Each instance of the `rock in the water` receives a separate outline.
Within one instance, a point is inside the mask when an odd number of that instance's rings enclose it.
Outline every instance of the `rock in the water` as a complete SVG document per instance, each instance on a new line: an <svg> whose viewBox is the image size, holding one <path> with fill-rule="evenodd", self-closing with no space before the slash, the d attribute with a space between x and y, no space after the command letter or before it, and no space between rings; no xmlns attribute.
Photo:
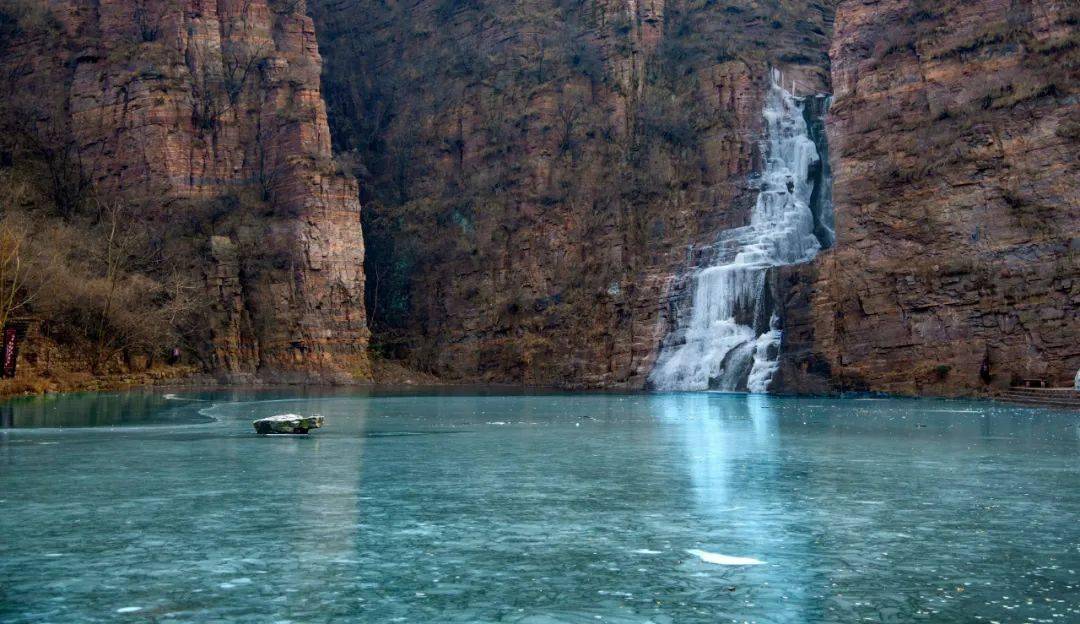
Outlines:
<svg viewBox="0 0 1080 624"><path fill-rule="evenodd" d="M324 420L323 416L319 415L305 416L294 414L283 414L253 421L256 432L260 434L306 434L311 429L321 428Z"/></svg>

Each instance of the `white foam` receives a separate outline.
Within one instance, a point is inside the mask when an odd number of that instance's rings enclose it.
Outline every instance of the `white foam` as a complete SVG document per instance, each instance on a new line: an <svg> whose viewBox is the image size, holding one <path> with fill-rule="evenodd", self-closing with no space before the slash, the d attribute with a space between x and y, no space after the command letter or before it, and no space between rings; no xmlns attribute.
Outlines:
<svg viewBox="0 0 1080 624"><path fill-rule="evenodd" d="M132 613L137 612L142 610L142 607L134 606L130 606L128 607L123 607L116 610L117 613Z"/></svg>
<svg viewBox="0 0 1080 624"><path fill-rule="evenodd" d="M689 549L686 552L699 558L705 562L720 565L735 566L758 565L764 564L765 562L752 558L731 556L694 549Z"/></svg>

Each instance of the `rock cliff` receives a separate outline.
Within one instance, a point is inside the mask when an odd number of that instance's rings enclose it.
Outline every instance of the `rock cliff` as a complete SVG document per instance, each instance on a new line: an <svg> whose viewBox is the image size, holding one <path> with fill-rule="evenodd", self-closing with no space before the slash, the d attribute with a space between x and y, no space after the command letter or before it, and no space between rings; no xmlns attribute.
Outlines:
<svg viewBox="0 0 1080 624"><path fill-rule="evenodd" d="M834 177L836 247L811 266L785 270L780 279L786 290L787 328L784 340L783 390L865 389L914 394L966 394L1029 379L1067 386L1080 365L1080 173L1077 148L1080 135L1080 11L1073 2L981 0L926 2L916 0L845 0L838 4L830 54L835 98L828 124Z"/></svg>
<svg viewBox="0 0 1080 624"><path fill-rule="evenodd" d="M687 269L720 230L745 223L754 200L751 177L761 167L762 107L770 65L780 65L807 90L825 90L831 10L827 2L735 1L724 4L652 0L599 0L580 3L431 0L417 3L323 0L312 3L327 67L325 88L335 140L340 151L356 151L357 174L365 179L365 228L368 241L368 298L377 348L448 378L587 387L641 387L680 303Z"/></svg>
<svg viewBox="0 0 1080 624"><path fill-rule="evenodd" d="M197 222L191 266L176 268L205 273L206 331L192 342L211 368L227 378L350 378L367 374L367 335L364 302L363 244L357 183L335 165L320 86L321 63L313 25L303 0L49 0L46 27L15 32L2 63L14 92L20 92L52 127L67 131L89 194L138 205L155 206L164 222Z"/></svg>
<svg viewBox="0 0 1080 624"><path fill-rule="evenodd" d="M815 143L829 148L829 164L816 174L833 177L834 246L810 264L773 269L768 295L781 302L784 330L775 391L822 392L851 389L920 394L971 394L1029 379L1067 385L1080 367L1080 194L1079 8L1063 0L733 0L723 3L682 0L604 0L513 3L490 0L64 0L8 0L23 12L0 11L0 68L11 95L2 108L49 130L34 148L48 156L56 214L70 213L69 195L148 208L166 246L183 240L184 272L199 274L205 314L188 338L206 365L228 379L349 379L368 376L368 323L376 351L448 379L593 387L643 387L664 337L687 308L688 278L720 231L746 224L764 162L762 108L772 67L797 94L835 93L824 127L811 119ZM8 16L45 15L32 30ZM0 141L0 175L11 165L11 151ZM75 189L63 188L68 167L79 170Z"/></svg>

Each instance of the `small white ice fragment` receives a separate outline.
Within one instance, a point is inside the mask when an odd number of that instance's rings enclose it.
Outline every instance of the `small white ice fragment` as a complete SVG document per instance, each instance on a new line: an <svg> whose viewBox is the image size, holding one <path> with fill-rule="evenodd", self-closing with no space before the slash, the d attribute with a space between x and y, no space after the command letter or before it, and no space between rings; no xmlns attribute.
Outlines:
<svg viewBox="0 0 1080 624"><path fill-rule="evenodd" d="M654 550L646 549L637 549L633 551L636 554L653 555L662 554L662 552Z"/></svg>
<svg viewBox="0 0 1080 624"><path fill-rule="evenodd" d="M758 565L766 563L757 559L745 557L736 557L704 551L696 549L689 549L685 552L698 557L705 562L720 565L738 566L745 565Z"/></svg>
<svg viewBox="0 0 1080 624"><path fill-rule="evenodd" d="M142 610L142 608L137 606L130 606L128 607L123 607L116 610L117 613L130 613L137 612Z"/></svg>

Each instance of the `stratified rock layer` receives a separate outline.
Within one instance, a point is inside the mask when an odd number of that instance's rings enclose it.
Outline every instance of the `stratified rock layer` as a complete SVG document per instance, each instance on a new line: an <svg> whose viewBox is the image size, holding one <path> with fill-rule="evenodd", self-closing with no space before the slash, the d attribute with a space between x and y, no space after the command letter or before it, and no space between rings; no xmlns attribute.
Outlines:
<svg viewBox="0 0 1080 624"><path fill-rule="evenodd" d="M241 203L257 206L248 217L235 216L205 241L206 259L192 264L204 267L211 309L208 341L198 346L213 369L233 379L294 377L349 378L367 374L363 260L364 254L357 184L334 165L325 109L320 90L321 63L312 22L302 0L51 0L48 5L60 28L55 37L43 35L14 45L5 61L16 89L54 103L67 117L81 165L97 193L147 205L165 205L164 218L177 223L200 219L194 208L217 200L215 211L239 213ZM57 97L45 92L58 87L63 91Z"/></svg>
<svg viewBox="0 0 1080 624"><path fill-rule="evenodd" d="M1029 379L1067 386L1080 364L1080 149L1080 74L1080 8L1065 1L948 0L932 3L915 0L846 0L838 4L831 54L835 100L828 126L834 178L837 247L809 267L787 268L780 277L787 313L781 390L794 391L854 389L912 393L970 393Z"/></svg>

